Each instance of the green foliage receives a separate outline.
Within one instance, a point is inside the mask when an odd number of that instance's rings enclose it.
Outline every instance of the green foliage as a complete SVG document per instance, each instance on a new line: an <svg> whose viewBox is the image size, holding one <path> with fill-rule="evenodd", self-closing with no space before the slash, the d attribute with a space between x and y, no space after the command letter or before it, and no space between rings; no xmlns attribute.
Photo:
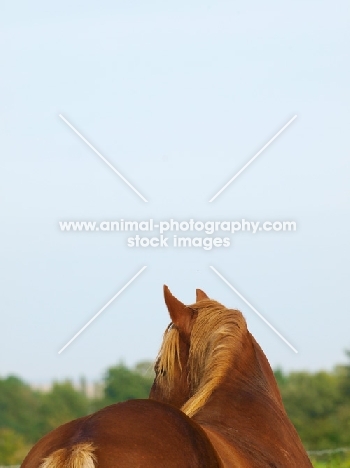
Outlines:
<svg viewBox="0 0 350 468"><path fill-rule="evenodd" d="M349 361L349 364L341 367L342 371L343 370L341 382L341 386L340 384L342 394L344 399L350 400L350 363ZM345 353L350 361L350 350L346 350Z"/></svg>
<svg viewBox="0 0 350 468"><path fill-rule="evenodd" d="M90 402L85 394L75 389L70 381L66 381L62 383L54 383L51 391L42 395L38 414L40 422L40 433L44 434L52 430L62 424L85 415L90 412Z"/></svg>
<svg viewBox="0 0 350 468"><path fill-rule="evenodd" d="M321 455L317 457L310 457L314 468L350 468L350 456L348 452L344 452L342 453L337 453L326 455Z"/></svg>
<svg viewBox="0 0 350 468"><path fill-rule="evenodd" d="M108 369L104 380L105 384L104 392L105 396L103 402L106 405L131 399L144 398L148 398L153 379L144 376L138 372L133 371L127 368L124 364L121 363L116 366Z"/></svg>
<svg viewBox="0 0 350 468"><path fill-rule="evenodd" d="M23 437L15 432L11 429L6 428L2 428L0 431L0 463L7 465L12 465L21 463L23 459L28 451L30 447L28 444L26 444Z"/></svg>
<svg viewBox="0 0 350 468"><path fill-rule="evenodd" d="M39 395L30 388L30 386L21 381L18 377L10 376L4 379L0 379L0 428L5 428L10 429L16 433L21 435L27 439L28 434L37 433L37 414L40 403Z"/></svg>
<svg viewBox="0 0 350 468"><path fill-rule="evenodd" d="M318 372L313 374L306 372L293 372L286 376L280 369L274 372L280 389L285 407L305 446L308 450L327 449L342 447L350 447L350 365L337 366L332 372ZM350 352L345 353L350 359ZM334 463L338 463L337 459Z"/></svg>
<svg viewBox="0 0 350 468"><path fill-rule="evenodd" d="M285 407L293 422L300 436L307 448L311 450L321 447L331 448L340 446L339 420L338 419L337 409L341 399L339 392L339 383L337 379L334 375L324 372L319 372L315 374L311 374L304 372L292 372L280 387Z"/></svg>

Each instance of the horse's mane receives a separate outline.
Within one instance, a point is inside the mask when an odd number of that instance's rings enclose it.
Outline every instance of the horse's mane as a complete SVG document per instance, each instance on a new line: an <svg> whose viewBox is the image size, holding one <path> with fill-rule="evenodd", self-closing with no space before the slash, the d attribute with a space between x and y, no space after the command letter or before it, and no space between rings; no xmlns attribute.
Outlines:
<svg viewBox="0 0 350 468"><path fill-rule="evenodd" d="M165 375L165 390L169 392L172 387L172 382L174 381L176 364L177 365L181 368L180 354L179 335L179 331L170 324L165 331L163 337L163 341L159 352L157 357L155 366L156 370L156 375L158 370L161 375ZM166 368L166 374L163 373Z"/></svg>
<svg viewBox="0 0 350 468"><path fill-rule="evenodd" d="M188 376L190 388L190 398L181 408L184 413L191 417L203 407L217 387L222 381L231 366L235 355L240 354L247 331L246 321L240 311L226 308L215 300L205 299L189 306L193 310L199 311L191 332L190 349L188 363ZM173 378L176 361L179 365L179 331L173 326L165 334L162 346L159 354L158 365L166 369L167 385L170 386Z"/></svg>

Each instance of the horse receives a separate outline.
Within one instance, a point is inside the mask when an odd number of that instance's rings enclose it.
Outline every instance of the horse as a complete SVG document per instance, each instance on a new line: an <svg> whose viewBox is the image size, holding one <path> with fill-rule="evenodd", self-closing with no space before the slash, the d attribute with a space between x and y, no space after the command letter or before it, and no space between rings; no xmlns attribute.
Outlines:
<svg viewBox="0 0 350 468"><path fill-rule="evenodd" d="M167 286L164 286L164 295L171 321L165 333L155 366L156 375L150 394L150 399L175 406L185 413L200 428L204 430L216 451L223 467L228 468L240 467L269 468L313 468L299 437L284 408L281 396L271 367L263 351L247 328L246 321L240 311L226 308L218 302L211 299L201 290L196 290L196 303L186 306L173 296Z"/></svg>
<svg viewBox="0 0 350 468"><path fill-rule="evenodd" d="M88 416L71 421L55 429L37 442L22 463L21 468L188 468L273 468L307 468L312 466L293 426L287 417L273 373L265 355L248 330L242 314L236 310L227 309L217 302L209 299L203 291L197 290L197 303L185 307L164 285L164 298L172 321L164 333L163 342L155 364L156 374L148 400L133 400L109 406Z"/></svg>

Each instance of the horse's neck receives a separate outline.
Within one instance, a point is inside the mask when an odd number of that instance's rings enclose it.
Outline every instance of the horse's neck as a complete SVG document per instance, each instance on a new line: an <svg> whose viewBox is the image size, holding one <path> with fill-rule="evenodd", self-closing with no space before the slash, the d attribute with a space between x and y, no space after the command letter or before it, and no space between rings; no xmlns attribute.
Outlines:
<svg viewBox="0 0 350 468"><path fill-rule="evenodd" d="M271 368L263 352L251 334L247 331L247 336L242 347L240 355L234 357L234 360L225 377L221 383L214 391L211 397L203 408L198 412L198 416L205 419L207 415L211 421L217 418L227 421L230 426L230 415L235 422L237 418L246 417L254 407L254 416L259 419L261 411L263 414L267 404L279 410L284 410L280 394Z"/></svg>
<svg viewBox="0 0 350 468"><path fill-rule="evenodd" d="M275 397L279 404L283 406L281 395L277 385L277 383L270 365L264 353L259 345L256 341L254 337L249 333L250 339L252 343L255 355L260 369L264 376L264 379L268 382L268 386L270 395Z"/></svg>
<svg viewBox="0 0 350 468"><path fill-rule="evenodd" d="M253 466L268 466L268 459L275 457L283 464L275 466L310 466L300 440L284 409L278 388L270 366L263 352L252 336L248 333L241 355L236 357L230 370L221 384L216 388L208 401L193 418L197 423L201 425L223 457L232 449L232 458L238 457L241 462L237 466L245 466L244 462L239 457L243 456L243 460L248 460L248 467L251 459L257 461L254 457L258 453L261 458L261 463ZM296 457L296 464L291 462ZM229 464L224 464L224 466L236 466Z"/></svg>

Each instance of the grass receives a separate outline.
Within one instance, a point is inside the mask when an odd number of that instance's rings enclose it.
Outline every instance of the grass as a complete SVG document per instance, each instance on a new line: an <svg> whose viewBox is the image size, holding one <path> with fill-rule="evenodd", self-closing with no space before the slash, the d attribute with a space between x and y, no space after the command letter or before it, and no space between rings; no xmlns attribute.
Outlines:
<svg viewBox="0 0 350 468"><path fill-rule="evenodd" d="M328 456L324 455L325 456L320 457L319 456L317 460L315 458L311 458L312 463L314 468L350 468L350 456L347 452L347 454L343 454L339 453L340 454L335 454L331 456L329 454Z"/></svg>

